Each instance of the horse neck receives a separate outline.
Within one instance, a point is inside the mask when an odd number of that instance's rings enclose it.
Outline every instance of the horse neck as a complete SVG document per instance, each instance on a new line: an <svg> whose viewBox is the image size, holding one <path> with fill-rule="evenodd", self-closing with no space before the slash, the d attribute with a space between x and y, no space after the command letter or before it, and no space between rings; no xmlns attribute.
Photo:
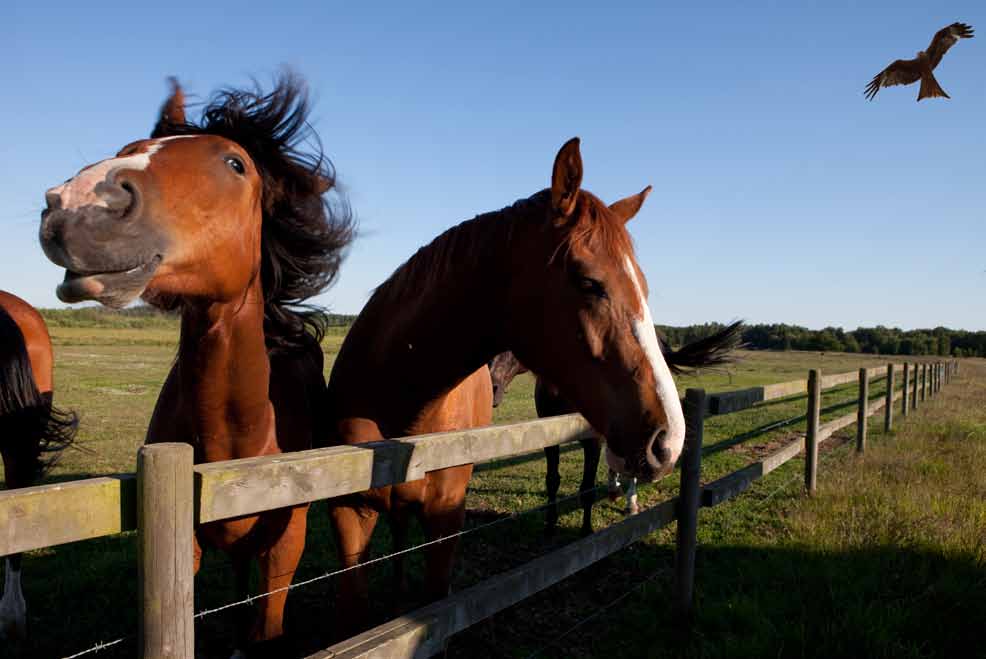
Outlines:
<svg viewBox="0 0 986 659"><path fill-rule="evenodd" d="M396 436L405 433L421 414L467 377L504 349L503 317L509 276L507 252L511 228L505 225L492 232L482 249L467 255L450 255L438 276L433 277L423 289L407 286L405 296L392 296L387 282L375 293L354 324L333 368L329 384L329 393L334 419L368 418L378 426L383 436Z"/></svg>
<svg viewBox="0 0 986 659"><path fill-rule="evenodd" d="M189 304L183 309L177 366L183 401L188 402L185 411L206 454L218 451L221 456L251 455L270 438L273 431L273 411L269 399L270 363L267 354L263 330L264 306L260 282L257 276L242 298L233 302Z"/></svg>

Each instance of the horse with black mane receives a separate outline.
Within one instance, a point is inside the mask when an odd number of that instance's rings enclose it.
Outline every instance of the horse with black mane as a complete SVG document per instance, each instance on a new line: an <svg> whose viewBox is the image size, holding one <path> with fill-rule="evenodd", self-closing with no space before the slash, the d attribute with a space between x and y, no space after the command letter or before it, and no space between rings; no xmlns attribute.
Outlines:
<svg viewBox="0 0 986 659"><path fill-rule="evenodd" d="M47 327L40 313L25 301L7 292L0 291L0 454L4 467L4 478L7 489L27 487L38 481L55 462L63 449L73 442L77 428L76 414L61 411L53 406L53 350ZM0 642L27 638L26 606L21 583L21 555L6 556L4 585L0 602Z"/></svg>
<svg viewBox="0 0 986 659"><path fill-rule="evenodd" d="M198 124L186 119L183 93L176 81L149 139L140 139L47 192L40 235L45 254L67 272L56 293L65 303L92 300L119 307L141 296L149 304L182 312L177 359L161 390L145 441L187 441L193 445L196 462L210 462L308 449L320 427L324 390L322 340L326 321L323 312L300 305L332 283L355 229L346 203L328 204L322 196L335 187L334 171L308 124L309 105L306 88L299 78L285 73L268 94L257 89L221 91L206 107ZM238 645L269 640L282 635L285 597L305 545L307 505L203 525L197 532L195 568L206 543L231 553L239 596L247 595L250 560L256 557L260 570L260 593L274 593L259 599L255 618L240 629Z"/></svg>
<svg viewBox="0 0 986 659"><path fill-rule="evenodd" d="M497 353L512 349L525 364L556 387L607 441L606 458L613 469L650 481L670 473L682 449L685 427L680 401L656 336L647 301L647 288L625 225L642 206L650 188L609 205L582 188L582 161L577 137L564 144L555 158L550 187L501 210L487 213L452 228L418 251L375 291L345 338L330 377L325 401L331 413L325 444L360 444L382 439L481 426L492 422L492 389L487 364ZM356 568L343 573L337 615L346 616L348 633L364 624L369 596L362 563L379 515L389 515L397 548L404 546L411 516L419 517L429 541L451 536L462 528L472 464L429 472L423 480L379 488L329 502L343 566ZM429 599L443 598L449 592L456 541L453 537L426 547L426 592ZM398 565L397 578L403 583L403 569Z"/></svg>

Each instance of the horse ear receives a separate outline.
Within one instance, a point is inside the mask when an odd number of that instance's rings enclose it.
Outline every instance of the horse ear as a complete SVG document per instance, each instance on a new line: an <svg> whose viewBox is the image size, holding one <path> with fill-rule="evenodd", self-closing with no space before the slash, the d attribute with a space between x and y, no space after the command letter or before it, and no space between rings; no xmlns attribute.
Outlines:
<svg viewBox="0 0 986 659"><path fill-rule="evenodd" d="M634 217L639 211L653 187L649 185L639 193L628 197L618 201L609 206L610 210L625 223Z"/></svg>
<svg viewBox="0 0 986 659"><path fill-rule="evenodd" d="M565 218L569 217L574 211L583 174L583 169L579 146L581 141L576 137L571 139L562 146L556 157L553 168L551 191L552 208Z"/></svg>
<svg viewBox="0 0 986 659"><path fill-rule="evenodd" d="M185 99L183 91L175 77L169 77L168 81L171 87L171 94L161 107L160 114L151 134L151 138L165 137L171 133L171 126L178 125L186 123L185 108Z"/></svg>

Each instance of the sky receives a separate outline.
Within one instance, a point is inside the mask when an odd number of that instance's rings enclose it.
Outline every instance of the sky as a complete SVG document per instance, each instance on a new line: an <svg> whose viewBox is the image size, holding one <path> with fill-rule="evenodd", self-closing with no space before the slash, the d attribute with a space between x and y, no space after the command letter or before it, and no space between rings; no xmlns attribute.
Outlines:
<svg viewBox="0 0 986 659"><path fill-rule="evenodd" d="M652 184L655 190L629 227L651 292L649 301L655 323L673 325L734 320L852 328L875 325L986 330L986 8L982 0L899 2L622 3L618 2L293 2L43 3L12 0L0 25L0 285L40 307L63 307L53 293L64 272L46 260L37 242L44 191L149 132L167 92L166 76L177 75L194 103L222 87L269 81L285 65L306 77L315 99L312 120L360 223L360 231L334 287L315 300L337 313L357 313L377 285L418 248L449 227L549 186L553 158L567 138L581 136L585 187L610 203ZM916 102L917 86L883 89L871 104L861 94L869 79L894 59L913 57L939 29L958 20L978 28L977 38L961 41L947 53L935 76L953 99Z"/></svg>

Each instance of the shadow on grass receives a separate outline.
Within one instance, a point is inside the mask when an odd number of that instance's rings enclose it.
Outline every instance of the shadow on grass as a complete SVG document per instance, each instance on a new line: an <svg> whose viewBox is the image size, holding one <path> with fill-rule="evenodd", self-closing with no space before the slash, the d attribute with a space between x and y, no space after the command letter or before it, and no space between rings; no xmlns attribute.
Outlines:
<svg viewBox="0 0 986 659"><path fill-rule="evenodd" d="M845 553L820 552L809 549L784 549L736 546L700 548L697 565L695 616L690 629L681 623L672 606L672 550L667 547L638 547L632 557L620 555L609 559L609 569L604 574L591 574L592 568L497 617L495 632L481 625L458 636L452 643L450 657L494 656L517 657L615 657L940 657L978 655L986 626L986 569L970 560L898 547L877 547ZM663 568L668 572L552 644L553 640Z"/></svg>
<svg viewBox="0 0 986 659"><path fill-rule="evenodd" d="M673 551L670 546L637 544L453 638L450 657L525 657L538 650L542 657L803 657L932 657L969 656L969 649L980 648L986 623L986 568L970 559L899 547L876 547L850 552L821 552L810 548L700 547L697 564L695 617L690 630L684 632L671 606ZM132 534L71 545L72 550L33 554L24 566L32 641L4 646L4 657L60 656L136 631L136 578L134 538ZM287 638L262 650L256 656L303 657L335 642L333 587L324 582L292 592L287 609ZM477 575L469 584L528 559L521 554L505 565L501 555L515 552L513 541L516 531L484 535L482 546L503 544L463 554L464 569ZM235 609L196 623L197 657L227 657L234 639L232 630L238 614ZM232 599L231 574L222 569L202 572L196 583L197 607L215 605ZM385 571L370 583L376 596L375 624L394 615L389 599L389 572ZM95 656L128 658L136 653L133 640ZM554 539L532 543L545 550L577 538L574 528ZM475 510L470 525L501 519L502 514ZM595 612L599 615L552 645L552 641ZM325 526L313 518L317 540L309 535L309 543L324 541ZM420 559L410 563L415 585L420 586ZM205 565L223 563L225 559L213 551ZM634 587L636 591L611 608L606 606ZM301 579L316 571L312 565L298 572ZM320 555L326 550L320 544L310 547ZM659 577L639 587L657 572Z"/></svg>

